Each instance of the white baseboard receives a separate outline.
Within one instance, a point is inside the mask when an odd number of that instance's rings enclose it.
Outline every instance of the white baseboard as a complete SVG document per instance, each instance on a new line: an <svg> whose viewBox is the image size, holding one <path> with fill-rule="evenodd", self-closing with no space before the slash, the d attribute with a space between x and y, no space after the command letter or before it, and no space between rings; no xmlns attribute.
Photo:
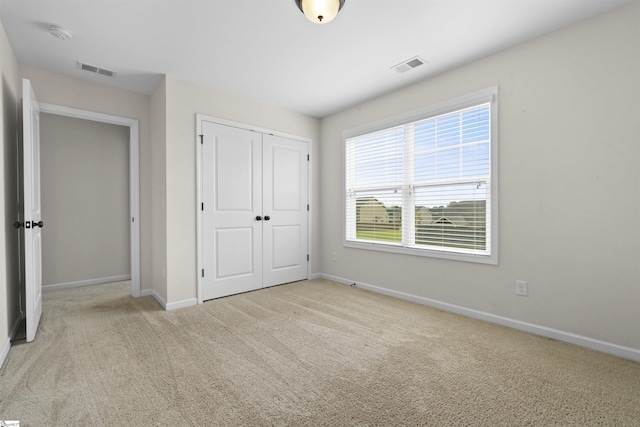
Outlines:
<svg viewBox="0 0 640 427"><path fill-rule="evenodd" d="M171 303L167 303L153 289L146 289L141 291L141 296L153 296L156 300L162 307L165 311L169 311L178 309L197 305L197 299L195 298L185 300Z"/></svg>
<svg viewBox="0 0 640 427"><path fill-rule="evenodd" d="M308 280L312 280L321 278L322 277L321 273L314 273L313 275L312 273Z"/></svg>
<svg viewBox="0 0 640 427"><path fill-rule="evenodd" d="M193 306L197 305L197 299L195 298L190 298L192 299L188 299L171 303L167 303L165 309L168 311L184 308Z"/></svg>
<svg viewBox="0 0 640 427"><path fill-rule="evenodd" d="M343 278L320 273L320 277L332 281L348 285L355 285L360 288L382 294L413 302L469 317L482 320L553 339L569 343L634 361L640 363L640 350L619 345L551 328L520 321L439 301L413 295Z"/></svg>
<svg viewBox="0 0 640 427"><path fill-rule="evenodd" d="M20 314L14 323L8 336L5 342L0 350L0 367L1 369L9 353L11 346L11 340L15 337L17 333L21 323L24 318L24 314L20 312Z"/></svg>
<svg viewBox="0 0 640 427"><path fill-rule="evenodd" d="M11 339L15 338L21 323L24 318L24 313L21 312L17 319L16 320L10 332L9 338L10 337Z"/></svg>
<svg viewBox="0 0 640 427"><path fill-rule="evenodd" d="M146 290L141 290L141 297L150 296L151 296L161 305L164 310L166 310L166 302L157 294L155 290L151 289L144 289Z"/></svg>
<svg viewBox="0 0 640 427"><path fill-rule="evenodd" d="M45 291L50 290L54 290L71 288L94 285L106 283L116 282L128 280L131 280L131 275L118 275L120 276L115 276L71 282L56 284L51 284L43 285L42 288Z"/></svg>
<svg viewBox="0 0 640 427"><path fill-rule="evenodd" d="M5 341L2 346L0 350L0 369L2 368L7 357L8 356L11 345L11 339L10 337L6 337Z"/></svg>
<svg viewBox="0 0 640 427"><path fill-rule="evenodd" d="M153 294L156 292L152 289L145 289L140 291L140 297L153 296Z"/></svg>

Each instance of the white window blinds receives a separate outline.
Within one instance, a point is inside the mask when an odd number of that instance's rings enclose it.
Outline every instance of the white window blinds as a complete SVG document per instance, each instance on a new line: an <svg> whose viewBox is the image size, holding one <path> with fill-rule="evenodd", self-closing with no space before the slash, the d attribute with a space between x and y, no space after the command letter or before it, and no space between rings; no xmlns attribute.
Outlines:
<svg viewBox="0 0 640 427"><path fill-rule="evenodd" d="M456 254L494 258L492 252L493 220L492 215L495 186L492 181L496 165L491 164L495 147L494 109L495 96L485 96L474 102L465 102L461 108L450 108L445 112L425 115L415 120L382 129L345 138L345 243L361 243L373 247L406 248L413 254L417 251Z"/></svg>

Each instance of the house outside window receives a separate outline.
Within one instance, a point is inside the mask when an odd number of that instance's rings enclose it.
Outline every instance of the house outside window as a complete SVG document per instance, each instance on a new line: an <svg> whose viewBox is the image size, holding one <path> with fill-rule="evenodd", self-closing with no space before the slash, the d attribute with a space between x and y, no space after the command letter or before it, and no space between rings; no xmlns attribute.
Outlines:
<svg viewBox="0 0 640 427"><path fill-rule="evenodd" d="M345 155L344 246L493 264L497 264L497 110L497 86L476 93L376 123L345 131L343 135Z"/></svg>

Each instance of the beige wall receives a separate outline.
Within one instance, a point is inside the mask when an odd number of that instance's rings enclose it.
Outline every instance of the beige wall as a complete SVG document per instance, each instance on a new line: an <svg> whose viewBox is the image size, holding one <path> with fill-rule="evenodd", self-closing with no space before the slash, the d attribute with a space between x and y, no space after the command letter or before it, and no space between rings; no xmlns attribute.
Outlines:
<svg viewBox="0 0 640 427"><path fill-rule="evenodd" d="M167 250L166 237L167 233L166 222L166 135L167 131L166 120L166 81L164 77L151 96L150 100L151 106L151 135L153 143L151 149L152 180L151 193L151 223L153 240L151 258L152 256L152 289L163 301L167 301L166 261L167 257Z"/></svg>
<svg viewBox="0 0 640 427"><path fill-rule="evenodd" d="M640 229L633 220L640 217L640 195L637 163L640 158L640 48L640 2L636 2L627 7L492 56L324 119L321 128L321 269L323 273L584 336L640 350L640 288L637 281L640 276ZM342 131L350 128L492 86L499 85L499 266L494 266L344 248L342 244ZM529 280L529 297L515 296L515 279ZM337 261L331 261L332 250L337 252Z"/></svg>
<svg viewBox="0 0 640 427"><path fill-rule="evenodd" d="M141 290L152 289L152 264L151 257L152 249L151 214L151 163L150 100L149 96L128 91L116 89L101 85L31 67L20 65L19 70L21 77L30 80L39 101L74 108L135 119L139 120L139 135L140 207L141 273Z"/></svg>
<svg viewBox="0 0 640 427"><path fill-rule="evenodd" d="M99 279L105 279L130 275L129 176L129 127L43 113L40 120L41 188L42 217L47 223L42 232L42 285L62 284Z"/></svg>
<svg viewBox="0 0 640 427"><path fill-rule="evenodd" d="M3 361L2 357L8 349L11 332L20 318L20 284L19 261L17 248L19 232L11 226L14 221L18 220L17 187L18 110L21 93L18 75L18 65L1 22L0 23L0 133L2 144L0 152L0 187L3 195L0 199L0 365Z"/></svg>
<svg viewBox="0 0 640 427"><path fill-rule="evenodd" d="M318 171L319 120L313 118L207 88L171 77L166 77L166 126L167 130L166 151L167 166L166 174L167 266L167 302L178 302L196 297L196 179L195 166L196 114L199 113L309 138L313 141L312 171ZM313 178L312 201L312 216L317 218L318 206L318 181L317 176ZM316 250L319 248L318 224L314 224L312 239ZM318 251L313 250L312 268L314 272L319 272Z"/></svg>

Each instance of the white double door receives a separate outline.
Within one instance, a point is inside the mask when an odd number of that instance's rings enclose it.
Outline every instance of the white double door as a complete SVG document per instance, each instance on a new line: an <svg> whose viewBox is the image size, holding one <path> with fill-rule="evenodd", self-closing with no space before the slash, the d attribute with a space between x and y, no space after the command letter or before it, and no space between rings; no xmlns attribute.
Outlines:
<svg viewBox="0 0 640 427"><path fill-rule="evenodd" d="M308 277L308 144L301 141L205 121L202 124L202 243L202 301L304 279Z"/></svg>

